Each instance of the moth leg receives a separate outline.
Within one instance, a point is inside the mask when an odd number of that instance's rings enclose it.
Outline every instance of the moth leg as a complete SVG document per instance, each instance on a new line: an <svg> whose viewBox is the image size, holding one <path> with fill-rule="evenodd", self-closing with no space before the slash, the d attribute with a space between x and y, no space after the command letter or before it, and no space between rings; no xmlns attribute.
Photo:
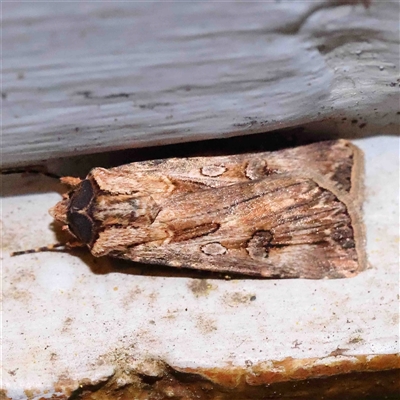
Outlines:
<svg viewBox="0 0 400 400"><path fill-rule="evenodd" d="M60 179L61 183L66 185L72 188L73 188L79 185L82 180L80 178L72 177L61 177Z"/></svg>
<svg viewBox="0 0 400 400"><path fill-rule="evenodd" d="M69 250L75 248L82 248L87 246L85 244L78 241L79 240L73 240L75 241L70 241L65 244L65 249Z"/></svg>

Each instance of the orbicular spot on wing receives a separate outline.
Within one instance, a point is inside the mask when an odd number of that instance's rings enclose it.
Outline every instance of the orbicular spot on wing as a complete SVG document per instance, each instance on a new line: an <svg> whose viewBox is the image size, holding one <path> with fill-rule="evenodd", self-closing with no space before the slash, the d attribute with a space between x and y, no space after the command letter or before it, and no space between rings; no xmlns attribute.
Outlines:
<svg viewBox="0 0 400 400"><path fill-rule="evenodd" d="M84 244L88 244L92 241L94 233L94 225L92 220L86 215L74 212L68 214L68 226L71 232Z"/></svg>
<svg viewBox="0 0 400 400"><path fill-rule="evenodd" d="M246 249L250 257L256 259L263 258L267 258L268 256L269 247L273 237L272 233L269 231L258 231L253 234L252 238L248 241Z"/></svg>
<svg viewBox="0 0 400 400"><path fill-rule="evenodd" d="M209 243L201 247L201 251L206 254L215 256L216 255L222 255L226 253L228 251L227 250L224 246L217 242L213 242L215 243Z"/></svg>
<svg viewBox="0 0 400 400"><path fill-rule="evenodd" d="M210 177L216 177L220 176L227 171L227 168L223 165L210 165L202 167L200 171L202 175Z"/></svg>

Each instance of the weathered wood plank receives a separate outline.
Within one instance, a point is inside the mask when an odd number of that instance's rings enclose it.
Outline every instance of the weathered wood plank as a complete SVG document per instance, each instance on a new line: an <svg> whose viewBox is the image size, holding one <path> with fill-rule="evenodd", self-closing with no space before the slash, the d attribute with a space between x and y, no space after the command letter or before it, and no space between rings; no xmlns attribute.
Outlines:
<svg viewBox="0 0 400 400"><path fill-rule="evenodd" d="M348 130L349 126L367 129L372 123L381 125L387 130L393 127L398 106L398 71L399 57L398 2L375 2L367 10L361 5L348 5L338 2L321 0L312 2L214 3L34 3L3 3L3 82L2 95L3 129L2 159L3 167L33 163L46 159L77 154L254 133L316 121L333 121L337 129Z"/></svg>

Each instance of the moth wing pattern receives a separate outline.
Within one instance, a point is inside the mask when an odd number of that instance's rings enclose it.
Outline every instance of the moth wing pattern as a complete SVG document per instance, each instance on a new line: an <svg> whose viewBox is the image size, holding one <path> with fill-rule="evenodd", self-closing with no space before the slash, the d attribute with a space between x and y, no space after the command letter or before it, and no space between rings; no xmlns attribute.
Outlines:
<svg viewBox="0 0 400 400"><path fill-rule="evenodd" d="M283 150L276 152L271 152L269 156L270 164L276 169L288 172L303 173L307 175L320 176L328 184L336 190L344 191L352 196L354 201L360 202L363 194L363 178L364 164L363 155L360 149L348 141L343 139L334 141L325 141Z"/></svg>
<svg viewBox="0 0 400 400"><path fill-rule="evenodd" d="M279 173L302 172L309 174L324 176L335 187L351 194L355 197L362 192L360 175L363 168L362 154L358 148L345 140L336 140L316 143L278 151L220 156L163 159L132 163L107 170L98 167L92 172L101 188L108 191L118 193L129 193L133 191L141 191L151 190L153 198L159 200L167 198L172 194L193 192L209 188L226 186L246 181L265 178L270 175Z"/></svg>
<svg viewBox="0 0 400 400"><path fill-rule="evenodd" d="M336 278L353 276L359 272L362 256L357 251L355 242L360 232L355 232L352 225L356 211L350 211L339 194L335 194L313 178L298 177L290 174L281 174L254 181L182 195L171 199L160 212L150 229L144 230L118 227L101 233L92 251L96 255L110 255L135 261L181 267L265 277L298 278ZM118 244L113 240L131 236L127 242L132 244L118 251Z"/></svg>

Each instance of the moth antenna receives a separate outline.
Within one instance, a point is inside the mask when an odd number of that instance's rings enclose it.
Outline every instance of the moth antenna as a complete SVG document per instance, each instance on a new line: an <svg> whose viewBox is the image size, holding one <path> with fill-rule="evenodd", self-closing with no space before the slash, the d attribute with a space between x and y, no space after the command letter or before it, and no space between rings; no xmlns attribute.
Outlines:
<svg viewBox="0 0 400 400"><path fill-rule="evenodd" d="M49 177L53 179L61 179L61 177L53 173L46 171L42 166L38 166L36 167L15 168L13 168L2 170L1 173L3 175L15 174L19 173L21 174L25 173L38 174L43 175Z"/></svg>
<svg viewBox="0 0 400 400"><path fill-rule="evenodd" d="M36 253L42 252L51 251L57 248L61 248L62 247L67 248L67 245L64 243L55 243L57 244L53 244L36 248L34 249L29 249L20 251L16 251L11 253L11 257L27 254Z"/></svg>
<svg viewBox="0 0 400 400"><path fill-rule="evenodd" d="M64 248L64 250L68 250L72 248L79 247L84 247L85 245L77 241L72 241L74 242L61 243L57 243L45 246L39 247L34 249L30 249L19 251L13 252L9 255L12 257L27 254L38 253L43 252L52 251L58 248Z"/></svg>

